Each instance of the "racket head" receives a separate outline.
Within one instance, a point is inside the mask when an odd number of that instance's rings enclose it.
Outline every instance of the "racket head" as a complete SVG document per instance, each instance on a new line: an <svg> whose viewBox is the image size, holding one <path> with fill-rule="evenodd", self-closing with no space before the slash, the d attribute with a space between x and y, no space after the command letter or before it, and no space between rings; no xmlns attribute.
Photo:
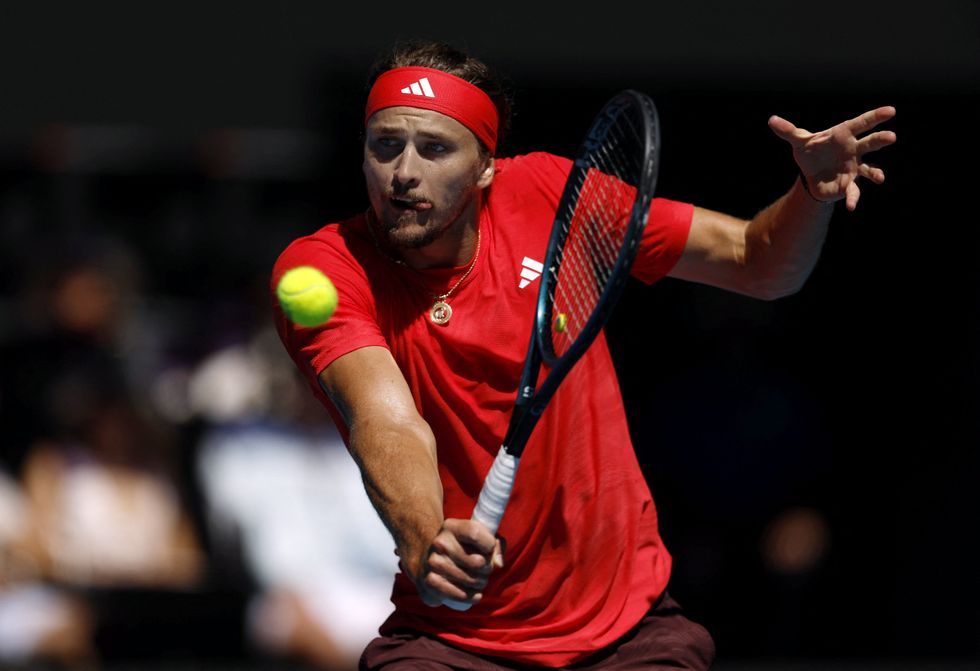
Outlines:
<svg viewBox="0 0 980 671"><path fill-rule="evenodd" d="M543 363L555 373L568 368L583 354L607 321L624 287L649 215L659 169L660 131L658 114L652 99L636 90L625 90L610 99L598 113L578 150L557 209L547 250L538 298L534 337Z"/></svg>

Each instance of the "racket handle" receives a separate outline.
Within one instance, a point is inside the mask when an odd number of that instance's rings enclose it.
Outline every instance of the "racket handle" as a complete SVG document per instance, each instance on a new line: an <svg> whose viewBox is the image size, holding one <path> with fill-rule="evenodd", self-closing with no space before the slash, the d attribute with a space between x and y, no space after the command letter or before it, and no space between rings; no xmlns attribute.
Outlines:
<svg viewBox="0 0 980 671"><path fill-rule="evenodd" d="M501 447L485 480L475 508L471 518L484 524L495 536L498 529L513 487L520 458L508 454L505 448Z"/></svg>
<svg viewBox="0 0 980 671"><path fill-rule="evenodd" d="M472 515L472 519L481 522L495 535L498 529L513 487L520 458L508 454L505 448L501 447L485 480L475 508ZM473 604L450 599L444 599L443 604L455 610L462 611L468 610Z"/></svg>

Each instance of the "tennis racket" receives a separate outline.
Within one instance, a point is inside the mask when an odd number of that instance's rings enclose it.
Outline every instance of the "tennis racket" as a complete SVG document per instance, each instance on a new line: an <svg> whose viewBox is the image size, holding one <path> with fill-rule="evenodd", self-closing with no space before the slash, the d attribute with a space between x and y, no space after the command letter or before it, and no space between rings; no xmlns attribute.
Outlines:
<svg viewBox="0 0 980 671"><path fill-rule="evenodd" d="M628 89L611 98L598 113L579 148L558 205L547 248L536 308L535 321L511 419L502 445L485 480L472 517L496 534L511 494L522 452L541 414L567 374L599 334L622 293L648 217L658 172L660 143L659 123L655 105L647 95ZM470 603L447 599L442 603L457 610L468 610ZM546 374L538 385L540 373Z"/></svg>

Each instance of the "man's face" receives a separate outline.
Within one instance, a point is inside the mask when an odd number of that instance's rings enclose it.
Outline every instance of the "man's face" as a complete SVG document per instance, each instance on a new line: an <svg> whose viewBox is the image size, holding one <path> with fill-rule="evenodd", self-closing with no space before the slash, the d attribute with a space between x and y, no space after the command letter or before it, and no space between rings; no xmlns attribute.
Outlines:
<svg viewBox="0 0 980 671"><path fill-rule="evenodd" d="M479 142L470 130L454 119L434 111L405 107L393 107L380 110L371 117L366 128L363 169L371 205L380 223L380 234L390 247L420 249L437 240L461 215L476 212L477 194L493 180L493 159L481 152Z"/></svg>

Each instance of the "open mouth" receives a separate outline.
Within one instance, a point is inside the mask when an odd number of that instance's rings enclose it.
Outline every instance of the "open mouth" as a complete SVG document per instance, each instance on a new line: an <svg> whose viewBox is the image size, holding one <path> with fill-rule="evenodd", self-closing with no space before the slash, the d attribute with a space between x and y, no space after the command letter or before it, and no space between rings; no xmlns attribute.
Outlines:
<svg viewBox="0 0 980 671"><path fill-rule="evenodd" d="M392 197L389 202L397 209L404 210L423 211L431 209L432 205L429 201L418 199Z"/></svg>

